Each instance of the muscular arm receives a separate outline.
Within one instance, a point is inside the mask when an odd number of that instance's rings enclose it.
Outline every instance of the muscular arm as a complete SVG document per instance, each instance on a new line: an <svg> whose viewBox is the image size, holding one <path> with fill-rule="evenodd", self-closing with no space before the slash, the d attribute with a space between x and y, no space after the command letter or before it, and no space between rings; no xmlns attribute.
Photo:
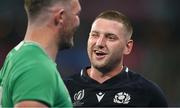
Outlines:
<svg viewBox="0 0 180 108"><path fill-rule="evenodd" d="M37 107L44 108L48 108L48 106L40 102L36 101L24 101L17 103L15 106L15 108L29 107Z"/></svg>

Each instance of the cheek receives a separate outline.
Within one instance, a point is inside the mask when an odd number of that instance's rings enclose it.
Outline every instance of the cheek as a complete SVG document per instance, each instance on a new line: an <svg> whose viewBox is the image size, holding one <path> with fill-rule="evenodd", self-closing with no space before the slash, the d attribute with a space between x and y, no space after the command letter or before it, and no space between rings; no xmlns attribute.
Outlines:
<svg viewBox="0 0 180 108"><path fill-rule="evenodd" d="M89 45L87 45L87 53L89 58L91 58L91 49Z"/></svg>
<svg viewBox="0 0 180 108"><path fill-rule="evenodd" d="M111 50L110 59L113 61L120 61L123 55L123 50L119 48L120 49L115 48L117 49L113 49Z"/></svg>
<svg viewBox="0 0 180 108"><path fill-rule="evenodd" d="M89 38L87 42L87 46L90 48L94 47L92 46L95 45L95 41L93 39Z"/></svg>
<svg viewBox="0 0 180 108"><path fill-rule="evenodd" d="M93 49L92 46L93 45L92 41L88 40L87 44L87 48L88 54L91 54Z"/></svg>
<svg viewBox="0 0 180 108"><path fill-rule="evenodd" d="M78 16L77 16L72 19L73 23L74 26L77 27L80 25L80 21Z"/></svg>
<svg viewBox="0 0 180 108"><path fill-rule="evenodd" d="M90 51L90 47L91 45L89 41L87 43L87 47L88 53Z"/></svg>
<svg viewBox="0 0 180 108"><path fill-rule="evenodd" d="M119 55L123 53L124 47L120 45L112 45L108 47L111 53L117 55Z"/></svg>

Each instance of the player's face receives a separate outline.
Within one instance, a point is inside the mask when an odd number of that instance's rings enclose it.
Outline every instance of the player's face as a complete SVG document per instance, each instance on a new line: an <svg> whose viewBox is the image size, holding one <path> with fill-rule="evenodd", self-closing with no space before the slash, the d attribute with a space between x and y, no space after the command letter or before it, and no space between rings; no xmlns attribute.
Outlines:
<svg viewBox="0 0 180 108"><path fill-rule="evenodd" d="M120 23L116 21L99 18L93 23L89 36L88 42L88 46L87 51L88 49L88 55L92 66L98 69L104 70L111 70L117 66L122 64L122 61L125 47L127 42L125 36L124 37L124 32L123 25Z"/></svg>
<svg viewBox="0 0 180 108"><path fill-rule="evenodd" d="M71 4L71 8L69 10L65 11L66 16L65 21L65 22L62 35L61 39L62 38L60 43L62 44L60 45L62 49L64 49L72 47L74 43L73 42L73 38L74 34L77 29L80 23L79 16L79 15L81 8L78 0L72 0Z"/></svg>

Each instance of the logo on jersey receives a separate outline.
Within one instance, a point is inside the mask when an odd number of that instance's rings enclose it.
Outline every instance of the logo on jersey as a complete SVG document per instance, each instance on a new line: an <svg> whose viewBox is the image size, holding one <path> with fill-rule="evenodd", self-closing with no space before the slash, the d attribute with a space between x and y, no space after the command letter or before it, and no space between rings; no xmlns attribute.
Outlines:
<svg viewBox="0 0 180 108"><path fill-rule="evenodd" d="M96 94L96 95L99 103L101 101L105 94L105 93L100 92Z"/></svg>
<svg viewBox="0 0 180 108"><path fill-rule="evenodd" d="M129 94L124 92L120 92L116 94L113 100L115 102L113 103L124 104L128 104L129 103L131 98Z"/></svg>
<svg viewBox="0 0 180 108"><path fill-rule="evenodd" d="M76 93L75 93L74 97L74 101L73 105L76 106L80 106L85 103L81 102L81 101L84 97L84 90L85 89L81 90Z"/></svg>

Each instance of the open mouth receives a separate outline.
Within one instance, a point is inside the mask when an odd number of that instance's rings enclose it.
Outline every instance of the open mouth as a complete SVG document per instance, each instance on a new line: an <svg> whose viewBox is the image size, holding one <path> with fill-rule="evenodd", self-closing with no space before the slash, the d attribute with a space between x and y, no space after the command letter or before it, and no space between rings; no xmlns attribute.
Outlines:
<svg viewBox="0 0 180 108"><path fill-rule="evenodd" d="M106 53L97 51L95 51L95 53L97 56L101 56L106 55Z"/></svg>
<svg viewBox="0 0 180 108"><path fill-rule="evenodd" d="M96 50L94 52L97 58L100 59L104 58L104 57L108 54L102 51Z"/></svg>

